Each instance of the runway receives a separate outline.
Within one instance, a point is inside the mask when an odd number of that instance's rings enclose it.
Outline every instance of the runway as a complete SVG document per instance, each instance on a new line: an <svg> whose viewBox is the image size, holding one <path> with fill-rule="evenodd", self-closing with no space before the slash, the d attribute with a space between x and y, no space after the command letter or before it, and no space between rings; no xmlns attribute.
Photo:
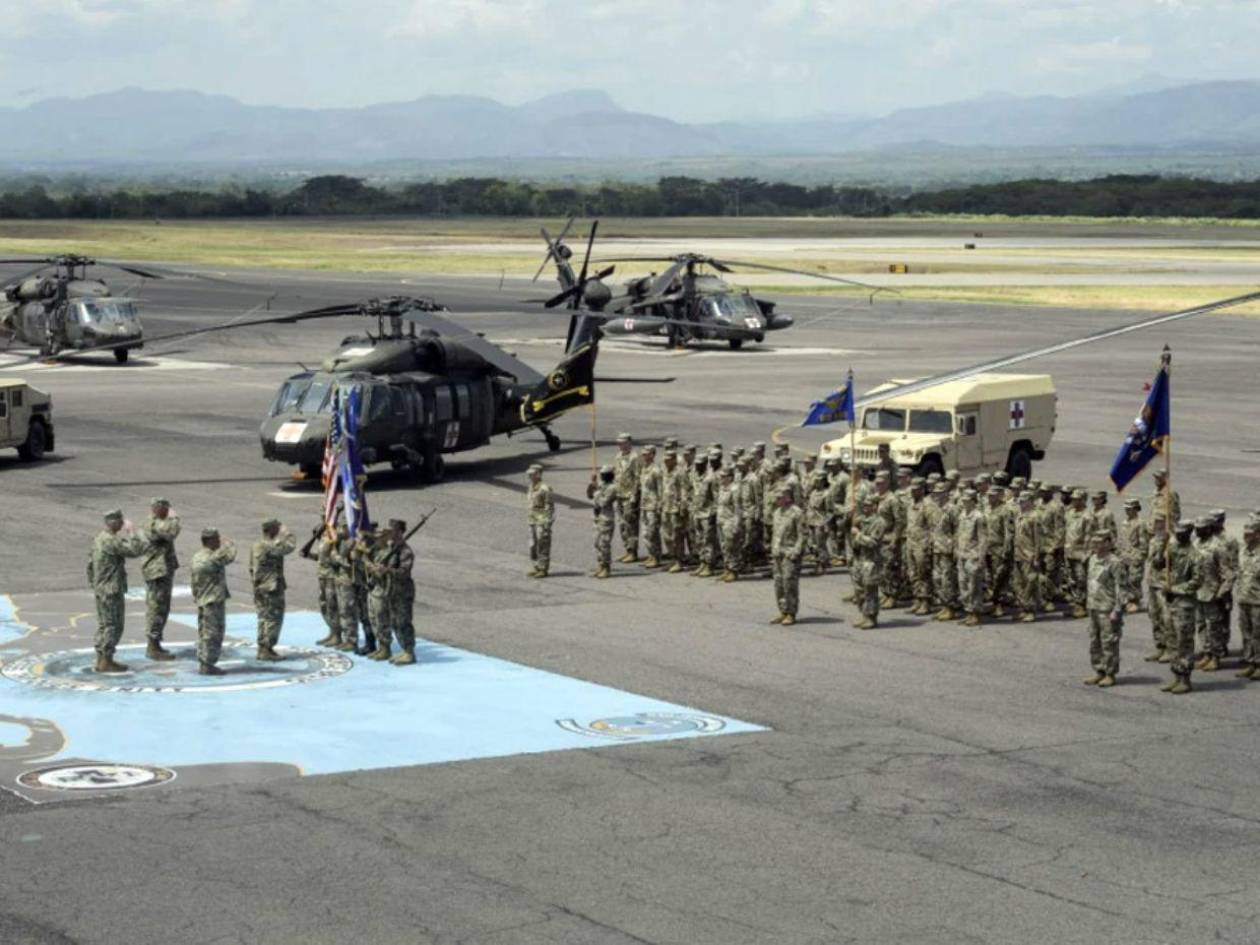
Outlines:
<svg viewBox="0 0 1260 945"><path fill-rule="evenodd" d="M417 539L417 631L427 642L416 668L364 667L269 689L208 693L76 691L12 677L90 643L92 600L84 587L85 553L107 507L142 519L151 495L168 496L186 524L179 555L190 561L197 529L212 523L243 545L272 513L305 532L318 516L319 494L261 458L256 429L281 380L366 325L342 319L210 335L143 350L125 367L104 356L16 374L53 393L58 453L39 466L0 456L6 538L0 550L0 730L0 941L7 943L325 942L418 943L947 943L1248 942L1255 938L1259 689L1225 673L1196 675L1197 693L1179 700L1157 692L1164 668L1141 662L1150 640L1144 615L1127 619L1120 686L1104 692L1079 685L1089 665L1081 622L998 623L975 631L891 613L876 632L856 632L844 575L805 578L799 626L777 628L767 580L723 584L616 565L611 581L591 581L590 515L583 492L591 468L591 414L561 420L559 454L530 434L449 458L447 482L426 489L389 470L372 474L368 497L378 519L440 510ZM854 369L860 390L1135 320L1134 314L784 295L798 326L735 353L716 346L677 354L637 338L604 346L598 374L645 382L599 386L596 436L602 460L621 429L644 441L748 444L795 420ZM1060 421L1040 478L1099 488L1166 342L1173 348L1173 474L1187 516L1224 506L1235 529L1257 501L1259 321L1220 314L1028 364L1055 377ZM559 360L565 318L522 303L522 285L491 278L393 279L236 271L255 290L172 280L145 284L142 314L150 334L234 318L267 300L276 312L402 292L434 295L459 319L543 371ZM523 471L539 460L558 495L553 578L528 581ZM312 649L314 569L291 558L287 647ZM253 633L246 568L231 569L235 637ZM26 781L68 759L137 767ZM612 719L630 735L614 743L580 730ZM136 603L123 642L142 642Z"/></svg>

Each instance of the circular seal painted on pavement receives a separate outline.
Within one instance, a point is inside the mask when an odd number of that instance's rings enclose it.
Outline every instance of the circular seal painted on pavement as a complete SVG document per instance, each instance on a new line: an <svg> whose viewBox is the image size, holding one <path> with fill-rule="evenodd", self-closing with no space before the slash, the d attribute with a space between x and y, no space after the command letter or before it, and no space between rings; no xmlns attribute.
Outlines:
<svg viewBox="0 0 1260 945"><path fill-rule="evenodd" d="M341 675L352 669L353 662L341 653L288 647L277 647L284 660L277 662L259 662L253 658L255 646L241 641L225 641L218 666L226 671L223 676L203 676L199 674L195 646L187 645L170 648L176 657L174 661L156 662L144 658L144 645L119 647L115 658L131 667L129 672L117 674L98 674L93 671L95 652L90 648L29 655L0 667L0 674L13 681L46 689L124 693L217 693L261 689L313 682Z"/></svg>
<svg viewBox="0 0 1260 945"><path fill-rule="evenodd" d="M32 761L52 756L61 751L65 743L64 736L54 723L46 719L28 718L0 714L0 762L19 762Z"/></svg>
<svg viewBox="0 0 1260 945"><path fill-rule="evenodd" d="M132 764L86 764L80 763L48 767L25 772L18 777L18 783L29 788L64 791L95 791L131 789L154 786L169 782L175 778L175 771L157 766Z"/></svg>
<svg viewBox="0 0 1260 945"><path fill-rule="evenodd" d="M557 720L557 724L563 729L577 734L622 740L650 737L675 736L690 734L713 734L725 728L725 721L717 717L692 713L644 712L632 715L597 719L585 724L569 719Z"/></svg>

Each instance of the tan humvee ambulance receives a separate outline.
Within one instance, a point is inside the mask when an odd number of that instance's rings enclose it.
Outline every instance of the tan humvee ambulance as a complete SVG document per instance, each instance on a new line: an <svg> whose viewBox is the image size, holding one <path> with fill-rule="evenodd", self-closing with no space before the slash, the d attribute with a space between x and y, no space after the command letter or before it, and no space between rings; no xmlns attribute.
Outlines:
<svg viewBox="0 0 1260 945"><path fill-rule="evenodd" d="M879 444L888 443L893 461L923 476L957 469L963 477L1003 469L1012 476L1030 477L1033 461L1043 460L1057 422L1057 397L1051 376L981 373L965 379L946 383L901 396L859 407L855 435L856 463L861 466L875 466ZM824 443L820 453L824 459L836 456L851 464L849 435ZM911 381L894 379L867 393L866 398Z"/></svg>
<svg viewBox="0 0 1260 945"><path fill-rule="evenodd" d="M17 448L20 458L27 461L39 460L48 452L53 452L55 443L50 395L35 388L23 381L3 379L0 383L0 448Z"/></svg>

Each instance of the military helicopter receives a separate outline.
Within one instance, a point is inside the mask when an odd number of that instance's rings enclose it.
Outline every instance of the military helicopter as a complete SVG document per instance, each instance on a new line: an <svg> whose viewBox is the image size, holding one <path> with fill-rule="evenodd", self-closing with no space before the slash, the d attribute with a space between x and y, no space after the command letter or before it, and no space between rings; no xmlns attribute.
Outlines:
<svg viewBox="0 0 1260 945"><path fill-rule="evenodd" d="M776 305L722 279L719 274L729 274L739 268L802 275L870 290L872 299L879 291L895 291L839 277L778 266L719 259L691 252L669 257L612 257L596 262L662 262L670 264L663 272L627 281L623 292L616 296L602 280L615 271L612 265L589 276L585 262L580 276L575 274L571 264L572 250L564 241L574 221L571 217L559 236L553 239L544 226L541 231L548 250L534 278L535 282L550 261L555 263L561 292L543 302L548 309L565 304L605 315L600 328L605 335L666 335L669 347L679 347L696 340L726 340L732 350L740 350L746 341L763 342L767 332L786 329L795 323L790 315L776 312ZM593 242L598 221L593 222L588 250Z"/></svg>
<svg viewBox="0 0 1260 945"><path fill-rule="evenodd" d="M173 275L186 276L220 282L228 281L191 273L115 261L97 260L79 255L66 254L43 259L0 259L0 264L37 264L33 268L8 281L3 288L4 301L0 303L0 339L11 345L35 346L42 357L51 357L65 350L112 350L117 363L127 363L130 351L143 346L143 330L132 299L113 295L104 280L88 278L87 269L94 266L107 266L147 279L162 279Z"/></svg>

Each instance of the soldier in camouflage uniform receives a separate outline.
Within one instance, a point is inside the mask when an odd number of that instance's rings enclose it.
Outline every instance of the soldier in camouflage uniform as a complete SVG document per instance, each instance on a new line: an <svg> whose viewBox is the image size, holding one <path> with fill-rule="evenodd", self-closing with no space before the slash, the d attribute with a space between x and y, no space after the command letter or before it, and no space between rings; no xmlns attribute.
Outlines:
<svg viewBox="0 0 1260 945"><path fill-rule="evenodd" d="M142 534L136 534L120 510L111 510L104 515L104 529L95 536L87 568L87 578L95 593L97 617L95 640L96 659L94 671L98 673L125 673L130 667L114 660L114 653L123 633L125 616L125 597L128 587L124 559L142 556L148 546Z"/></svg>
<svg viewBox="0 0 1260 945"><path fill-rule="evenodd" d="M940 621L955 620L958 605L957 569L955 553L957 513L950 501L950 490L947 483L941 481L934 489L932 497L937 509L932 518L933 530L932 549L934 601L940 607L933 619Z"/></svg>
<svg viewBox="0 0 1260 945"><path fill-rule="evenodd" d="M1196 622L1200 637L1199 650L1201 657L1195 668L1212 673L1220 668L1220 661L1228 656L1223 641L1228 640L1228 626L1222 634L1224 611L1221 603L1223 582L1223 553L1215 533L1215 524L1210 516L1202 516L1193 523L1197 539L1198 587L1196 598Z"/></svg>
<svg viewBox="0 0 1260 945"><path fill-rule="evenodd" d="M992 484L986 490L987 508L983 511L986 534L986 550L985 573L986 598L993 606L992 614L996 619L1005 616L1005 605L1010 597L1009 586L1012 562L1013 530L1009 527L1010 519L1007 513L1003 486Z"/></svg>
<svg viewBox="0 0 1260 945"><path fill-rule="evenodd" d="M384 662L392 657L392 642L395 622L392 607L390 582L385 564L392 551L387 532L382 532L367 551L363 563L369 588L368 605L375 636L375 646L367 659Z"/></svg>
<svg viewBox="0 0 1260 945"><path fill-rule="evenodd" d="M360 616L358 599L355 588L355 565L353 555L353 545L346 525L338 526L335 538L328 552L329 562L332 568L336 591L337 611L337 628L335 638L330 644L334 649L345 652L353 652L357 647L358 629Z"/></svg>
<svg viewBox="0 0 1260 945"><path fill-rule="evenodd" d="M831 553L831 565L842 568L848 564L847 552L851 513L849 492L850 484L850 477L842 462L835 459L828 461L830 476L828 490L828 502L830 506L832 525L829 545Z"/></svg>
<svg viewBox="0 0 1260 945"><path fill-rule="evenodd" d="M1125 585L1123 574L1124 565L1113 552L1113 538L1105 531L1100 531L1091 538L1093 550L1087 564L1087 606L1090 629L1090 659L1095 671L1094 675L1083 680L1085 684L1106 688L1114 685L1119 668L1119 651L1123 628Z"/></svg>
<svg viewBox="0 0 1260 945"><path fill-rule="evenodd" d="M1014 602L1020 613L1020 622L1033 623L1042 608L1041 594L1044 584L1040 569L1043 544L1041 534L1042 520L1031 492L1022 492L1018 499L1018 513L1014 519L1012 552L1013 560L1013 584Z"/></svg>
<svg viewBox="0 0 1260 945"><path fill-rule="evenodd" d="M1222 610L1222 616L1218 625L1221 638L1219 649L1227 655L1232 624L1233 602L1233 592L1239 568L1240 546L1237 539L1227 533L1225 526L1227 513L1222 509L1215 509L1209 514L1213 518L1215 538L1221 558L1221 588L1219 598Z"/></svg>
<svg viewBox="0 0 1260 945"><path fill-rule="evenodd" d="M980 614L985 598L985 567L987 552L987 529L983 513L978 508L978 497L974 490L968 489L962 492L961 505L957 520L955 538L955 554L958 571L959 601L966 616L963 622L963 626L974 627L980 626Z"/></svg>
<svg viewBox="0 0 1260 945"><path fill-rule="evenodd" d="M623 556L617 560L622 563L632 563L638 561L639 526L639 482L641 470L641 460L633 453L631 436L621 432L616 439L619 452L614 464L614 481L616 496L617 514L620 518L620 528L624 551Z"/></svg>
<svg viewBox="0 0 1260 945"><path fill-rule="evenodd" d="M1195 639L1195 622L1200 575L1197 553L1189 541L1193 527L1190 522L1180 522L1175 525L1175 541L1170 548L1169 587L1166 597L1171 632L1168 638L1169 647L1172 651L1171 670L1174 678L1161 689L1174 694L1184 694L1192 691L1190 679L1194 665Z"/></svg>
<svg viewBox="0 0 1260 945"><path fill-rule="evenodd" d="M1171 488L1168 482L1167 472L1163 469L1156 469L1153 474L1155 489L1151 499L1149 514L1150 518L1164 517L1170 529L1179 522L1181 512L1179 494Z"/></svg>
<svg viewBox="0 0 1260 945"><path fill-rule="evenodd" d="M340 621L336 587L336 569L332 560L332 554L336 544L335 534L330 535L327 527L321 527L320 534L315 543L317 550L315 554L319 592L319 605L322 616L328 629L327 635L316 642L318 646L334 646L340 642Z"/></svg>
<svg viewBox="0 0 1260 945"><path fill-rule="evenodd" d="M890 483L895 480L895 476L898 469L896 462L891 457L889 443L880 443L877 447L877 457L874 469L876 475L881 472L887 472L889 477Z"/></svg>
<svg viewBox="0 0 1260 945"><path fill-rule="evenodd" d="M906 553L905 579L911 589L913 604L910 614L927 615L931 614L932 594L932 560L931 555L933 524L931 510L934 504L925 498L925 479L916 476L912 480L910 492L910 504L907 510L905 543Z"/></svg>
<svg viewBox="0 0 1260 945"><path fill-rule="evenodd" d="M602 579L610 577L611 553L612 540L616 522L616 510L618 495L615 483L615 469L611 466L605 465L600 470L597 476L593 474L586 488L587 497L593 501L594 525L594 544L596 560L596 569L591 573L593 577Z"/></svg>
<svg viewBox="0 0 1260 945"><path fill-rule="evenodd" d="M1126 612L1131 614L1139 612L1141 608L1143 575L1148 555L1148 547L1150 540L1150 529L1141 516L1141 502L1137 499L1129 499L1124 504L1125 518L1120 531L1119 549L1121 558L1125 565L1125 574L1127 594Z"/></svg>
<svg viewBox="0 0 1260 945"><path fill-rule="evenodd" d="M1234 595L1239 617L1238 621L1242 644L1242 656L1243 668L1235 674L1240 678L1260 680L1260 521L1252 519L1245 525L1243 533L1244 542L1240 552Z"/></svg>
<svg viewBox="0 0 1260 945"><path fill-rule="evenodd" d="M550 486L543 481L543 466L535 462L529 466L527 472L529 483L527 494L528 520L530 529L530 558L533 566L528 573L529 577L544 578L549 574L552 535L555 518L554 494Z"/></svg>
<svg viewBox="0 0 1260 945"><path fill-rule="evenodd" d="M1056 486L1037 483L1037 491L1041 500L1039 511L1042 517L1041 529L1042 545L1041 573L1043 581L1043 609L1048 612L1055 610L1055 601L1063 599L1065 587L1064 570L1065 511L1057 494L1059 490Z"/></svg>
<svg viewBox="0 0 1260 945"><path fill-rule="evenodd" d="M801 563L805 542L805 526L803 514L795 504L792 488L781 487L777 495L776 509L772 526L773 538L771 548L771 560L775 595L779 610L779 616L771 620L772 624L789 626L795 624L799 606L799 587Z"/></svg>
<svg viewBox="0 0 1260 945"><path fill-rule="evenodd" d="M257 659L261 661L277 661L283 658L275 651L281 631L285 612L285 592L287 586L284 571L284 557L293 552L297 546L296 537L275 518L263 521L261 538L251 546L249 568L252 583L257 620Z"/></svg>
<svg viewBox="0 0 1260 945"><path fill-rule="evenodd" d="M722 578L723 582L730 583L736 580L739 567L742 520L738 488L735 482L734 470L728 466L722 468L719 475L718 491L715 506L715 521L724 567Z"/></svg>
<svg viewBox="0 0 1260 945"><path fill-rule="evenodd" d="M832 513L826 471L821 469L816 469L811 479L806 515L806 520L810 536L809 546L813 549L815 560L815 573L820 575L825 573L830 563L830 538Z"/></svg>
<svg viewBox="0 0 1260 945"><path fill-rule="evenodd" d="M192 594L198 609L198 637L197 652L200 675L223 676L226 672L217 666L225 632L225 601L231 596L226 583L226 566L237 558L236 546L231 541L223 541L216 528L205 528L201 533L201 547L193 557L191 568Z"/></svg>
<svg viewBox="0 0 1260 945"><path fill-rule="evenodd" d="M851 575L854 588L854 598L864 618L856 625L858 629L873 629L877 624L881 603L880 586L885 555L890 546L887 540L888 519L880 510L879 501L874 495L868 495L862 501L852 526L850 539L853 556Z"/></svg>
<svg viewBox="0 0 1260 945"><path fill-rule="evenodd" d="M748 469L745 477L750 481L752 497L756 504L754 509L750 510L745 536L746 551L747 557L746 564L749 568L755 563L760 563L766 559L768 545L766 539L768 528L765 517L766 504L765 497L766 478L764 469L766 446L764 442L759 441L753 444L751 453L748 457Z"/></svg>
<svg viewBox="0 0 1260 945"><path fill-rule="evenodd" d="M377 647L372 611L369 603L370 589L366 565L372 549L378 538L374 524L367 520L360 525L357 536L351 545L351 569L358 621L362 626L364 641L362 645L358 645L358 626L354 626L353 651L359 655L367 655L373 652Z"/></svg>
<svg viewBox="0 0 1260 945"><path fill-rule="evenodd" d="M1168 589L1168 564L1170 536L1167 531L1165 519L1158 517L1152 519L1151 532L1147 545L1146 567L1148 576L1147 595L1147 608L1152 630L1154 649L1145 659L1149 662L1171 663L1176 641L1173 632L1166 593Z"/></svg>
<svg viewBox="0 0 1260 945"><path fill-rule="evenodd" d="M1083 491L1077 490L1072 493L1072 505L1064 514L1064 587L1068 602L1071 606L1070 615L1078 619L1088 617L1086 599L1088 590L1087 565L1092 549L1090 533L1090 515L1086 507L1086 495Z"/></svg>
<svg viewBox="0 0 1260 945"><path fill-rule="evenodd" d="M877 509L885 521L884 546L881 564L881 607L886 609L898 606L904 594L901 561L905 533L904 504L893 488L893 478L886 470L879 470L876 481Z"/></svg>
<svg viewBox="0 0 1260 945"><path fill-rule="evenodd" d="M669 570L672 574L681 571L683 564L684 546L681 536L681 526L680 509L684 500L684 490L677 460L677 452L667 448L663 454L663 467L661 471L661 504L660 511L662 552L665 557L672 559L673 563Z"/></svg>
<svg viewBox="0 0 1260 945"><path fill-rule="evenodd" d="M168 499L159 497L152 499L151 516L144 529L144 536L149 544L140 569L146 582L146 633L147 639L146 658L156 661L169 661L176 658L162 647L163 634L169 615L174 576L179 564L173 545L180 532L180 518L171 511Z"/></svg>
<svg viewBox="0 0 1260 945"><path fill-rule="evenodd" d="M1091 509L1089 513L1089 533L1091 544L1095 535L1106 534L1110 538L1113 552L1119 547L1117 522L1107 505L1108 496L1105 490L1097 490L1091 496Z"/></svg>
<svg viewBox="0 0 1260 945"><path fill-rule="evenodd" d="M695 543L695 530L691 512L695 483L696 446L689 444L682 454L677 474L680 500L678 518L678 532L675 544L675 565L670 570L674 572L690 568L697 555Z"/></svg>
<svg viewBox="0 0 1260 945"><path fill-rule="evenodd" d="M738 502L742 524L737 572L742 573L750 572L757 553L756 546L760 539L762 527L761 522L761 501L759 480L753 471L751 457L746 455L740 458L737 465L737 480Z"/></svg>
<svg viewBox="0 0 1260 945"><path fill-rule="evenodd" d="M389 659L390 664L396 666L412 665L416 663L415 647L416 641L413 619L415 592L415 585L412 573L415 560L414 552L406 541L407 526L405 521L392 518L383 539L389 550L380 566L389 589L389 607L392 625L399 642L400 652ZM607 537L611 548L611 530Z"/></svg>
<svg viewBox="0 0 1260 945"><path fill-rule="evenodd" d="M640 508L643 541L646 546L647 556L643 563L644 568L653 569L661 567L662 552L661 543L661 512L662 470L656 463L656 451L654 446L648 445L643 447L640 454L641 468L639 484Z"/></svg>

